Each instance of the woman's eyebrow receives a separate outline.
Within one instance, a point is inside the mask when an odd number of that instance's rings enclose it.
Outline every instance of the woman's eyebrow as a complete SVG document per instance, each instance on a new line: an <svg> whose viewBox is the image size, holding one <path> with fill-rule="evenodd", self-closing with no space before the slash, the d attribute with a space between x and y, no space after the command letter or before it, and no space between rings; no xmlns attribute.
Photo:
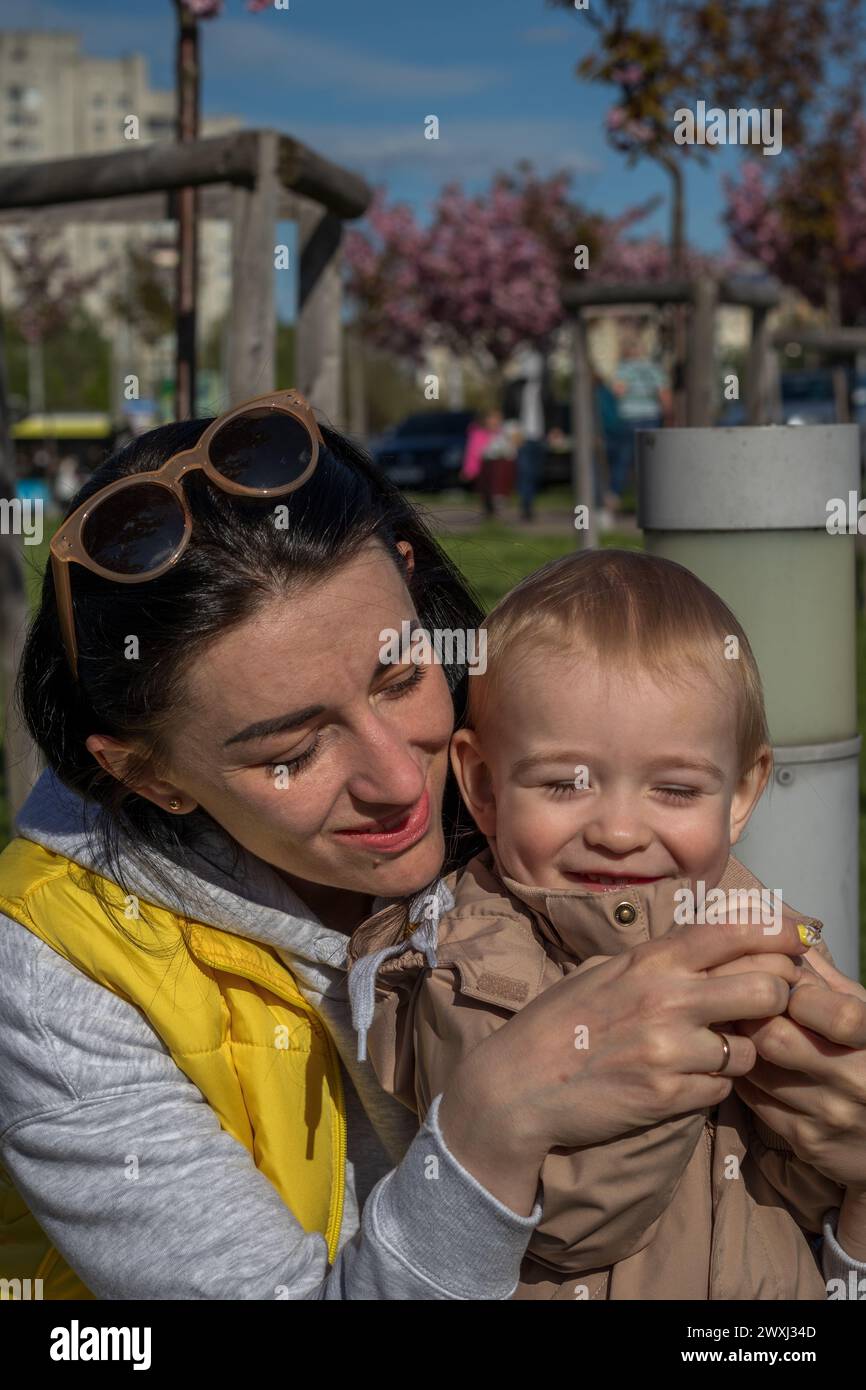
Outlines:
<svg viewBox="0 0 866 1390"><path fill-rule="evenodd" d="M325 705L312 705L303 709L253 723L228 738L223 744L224 748L237 743L262 739L277 733L286 732L302 726L311 719L324 713Z"/></svg>
<svg viewBox="0 0 866 1390"><path fill-rule="evenodd" d="M302 709L269 719L256 722L229 737L224 743L223 748L239 743L263 739L278 733L287 732L302 726L312 719L324 713L326 707L322 705L312 705ZM376 665L373 675L374 680L392 668L394 664L380 659Z"/></svg>

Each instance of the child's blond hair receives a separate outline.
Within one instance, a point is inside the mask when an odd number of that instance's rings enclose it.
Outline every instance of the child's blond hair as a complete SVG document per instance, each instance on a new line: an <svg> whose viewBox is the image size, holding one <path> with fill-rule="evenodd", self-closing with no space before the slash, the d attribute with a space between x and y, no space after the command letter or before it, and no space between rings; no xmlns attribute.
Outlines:
<svg viewBox="0 0 866 1390"><path fill-rule="evenodd" d="M504 671L515 671L523 660L537 660L539 650L581 650L626 673L640 668L670 681L685 682L695 670L706 674L735 698L740 775L748 771L770 743L758 666L744 630L723 600L692 572L675 562L643 551L610 549L584 551L550 562L522 581L497 604L486 620L486 672L469 680L469 725L480 732Z"/></svg>

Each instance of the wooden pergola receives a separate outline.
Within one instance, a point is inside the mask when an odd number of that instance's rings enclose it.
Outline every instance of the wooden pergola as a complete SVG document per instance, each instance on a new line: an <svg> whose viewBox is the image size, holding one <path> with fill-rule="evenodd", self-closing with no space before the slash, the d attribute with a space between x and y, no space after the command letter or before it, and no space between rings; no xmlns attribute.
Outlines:
<svg viewBox="0 0 866 1390"><path fill-rule="evenodd" d="M172 220L171 194L183 188L198 187L200 192L200 217L229 220L232 234L231 324L228 387L231 404L269 389L274 384L276 311L273 283L276 221L293 220L299 225L297 387L336 423L342 417L341 296L339 253L343 222L363 215L373 194L362 177L325 159L295 139L274 130L256 128L181 144L153 144L121 151L0 167L0 227L22 222L21 212L39 208L42 225L94 222L131 224Z"/></svg>
<svg viewBox="0 0 866 1390"><path fill-rule="evenodd" d="M691 427L711 426L714 422L715 390L714 342L716 312L719 306L747 307L752 313L752 327L745 383L746 423L756 425L770 422L777 382L774 344L769 329L769 312L780 303L780 290L775 284L732 278L706 276L698 279L617 284L580 284L568 287L562 300L571 319L574 365L572 392L572 478L575 498L588 506L588 528L578 531L579 544L592 547L597 543L593 489L594 394L587 338L587 309L614 305L622 307L684 305L689 308L686 377L686 424Z"/></svg>
<svg viewBox="0 0 866 1390"><path fill-rule="evenodd" d="M280 219L298 223L296 378L294 382L330 423L342 427L344 411L340 252L343 222L364 215L373 193L362 177L329 161L295 139L272 129L254 129L182 143L160 143L103 154L0 166L0 228L20 224L36 208L45 228L87 222L133 224L174 220L174 196L184 188L199 188L199 218L225 219L231 223L232 257L227 405L262 393L276 385L275 223ZM0 534L0 675L7 712L28 612L17 537ZM14 719L6 718L6 788L11 817L19 808L33 780L36 762L29 741ZM14 470L6 392L0 389L0 496L15 497Z"/></svg>

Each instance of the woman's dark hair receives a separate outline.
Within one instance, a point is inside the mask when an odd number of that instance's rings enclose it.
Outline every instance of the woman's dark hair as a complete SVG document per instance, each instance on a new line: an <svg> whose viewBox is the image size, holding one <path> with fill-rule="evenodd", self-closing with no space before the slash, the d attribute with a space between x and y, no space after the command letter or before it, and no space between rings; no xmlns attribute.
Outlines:
<svg viewBox="0 0 866 1390"><path fill-rule="evenodd" d="M159 578L140 584L111 583L75 564L71 569L79 663L79 683L74 682L64 653L50 564L45 571L40 606L29 632L19 674L18 701L29 729L58 778L82 797L101 804L111 814L95 817L98 857L106 874L123 888L122 858L132 845L156 881L166 881L157 861L161 854L177 860L201 825L200 815L176 816L164 811L101 769L84 744L96 732L140 740L158 753L161 733L182 694L183 675L191 658L211 641L251 615L263 598L330 575L373 538L382 543L404 576L424 628L474 629L483 617L477 600L413 506L350 439L320 424L326 444L312 478L294 493L272 500L245 499L223 493L197 471L183 483L194 519L190 541L179 562ZM70 512L109 481L158 467L175 453L193 446L210 421L196 420L161 427L139 437L101 464L68 507ZM444 810L447 868L464 861L480 845L449 771ZM445 666L458 724L464 718L467 678L466 667ZM412 544L415 566L409 577L397 541ZM138 636L138 660L126 660L126 638ZM286 508L276 525L275 505Z"/></svg>

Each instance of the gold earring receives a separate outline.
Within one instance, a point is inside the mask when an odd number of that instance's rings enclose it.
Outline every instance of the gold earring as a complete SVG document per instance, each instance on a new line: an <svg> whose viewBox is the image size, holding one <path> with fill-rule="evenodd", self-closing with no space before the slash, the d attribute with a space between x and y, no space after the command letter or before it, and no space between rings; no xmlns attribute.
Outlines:
<svg viewBox="0 0 866 1390"><path fill-rule="evenodd" d="M169 806L171 810L179 810L181 803L178 798L171 798L169 802Z"/></svg>

